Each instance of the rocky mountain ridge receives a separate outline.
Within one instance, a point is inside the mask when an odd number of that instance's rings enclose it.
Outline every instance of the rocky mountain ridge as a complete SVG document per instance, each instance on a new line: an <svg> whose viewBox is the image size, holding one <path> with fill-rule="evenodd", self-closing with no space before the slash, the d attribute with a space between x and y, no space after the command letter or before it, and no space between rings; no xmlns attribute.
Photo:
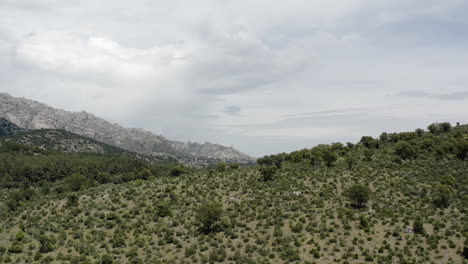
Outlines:
<svg viewBox="0 0 468 264"><path fill-rule="evenodd" d="M121 148L143 154L148 155L167 157L173 157L180 161L185 163L210 164L222 161L229 162L235 162L243 164L253 163L255 159L232 148L210 143L201 144L197 143L172 141L148 131L142 129L130 128L125 128L118 124L112 123L87 112L70 112L63 110L53 108L45 104L23 98L17 98L5 93L0 93L0 117L16 125L17 127L30 130L39 129L61 129L84 136Z"/></svg>

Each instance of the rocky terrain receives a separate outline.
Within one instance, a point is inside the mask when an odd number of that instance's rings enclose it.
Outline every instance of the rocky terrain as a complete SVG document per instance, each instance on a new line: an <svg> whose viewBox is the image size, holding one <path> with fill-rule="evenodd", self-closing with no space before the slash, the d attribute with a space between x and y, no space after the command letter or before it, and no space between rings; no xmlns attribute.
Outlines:
<svg viewBox="0 0 468 264"><path fill-rule="evenodd" d="M61 129L84 136L115 146L128 150L147 155L167 157L173 157L180 161L187 163L208 164L222 161L227 162L236 162L242 164L249 164L255 161L253 158L234 149L215 144L207 143L203 144L186 142L171 141L161 136L142 129L130 128L124 128L118 124L112 123L86 112L69 112L64 110L52 108L45 104L22 98L17 98L5 93L0 93L0 117L6 119L20 128L31 130L40 129Z"/></svg>

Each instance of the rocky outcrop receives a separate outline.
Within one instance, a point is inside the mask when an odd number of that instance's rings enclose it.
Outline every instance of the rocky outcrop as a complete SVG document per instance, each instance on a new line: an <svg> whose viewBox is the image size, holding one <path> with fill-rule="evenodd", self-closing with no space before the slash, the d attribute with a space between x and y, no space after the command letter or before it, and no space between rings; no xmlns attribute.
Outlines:
<svg viewBox="0 0 468 264"><path fill-rule="evenodd" d="M97 140L112 145L128 150L147 155L174 157L182 162L191 163L213 163L221 161L232 162L237 162L243 164L255 162L253 158L234 149L215 144L208 143L202 144L196 143L171 141L161 136L142 129L128 128L124 128L118 124L112 123L86 112L69 112L64 110L52 108L45 104L22 98L17 98L5 93L0 93L0 117L14 124L20 128L33 130L34 129L61 129Z"/></svg>

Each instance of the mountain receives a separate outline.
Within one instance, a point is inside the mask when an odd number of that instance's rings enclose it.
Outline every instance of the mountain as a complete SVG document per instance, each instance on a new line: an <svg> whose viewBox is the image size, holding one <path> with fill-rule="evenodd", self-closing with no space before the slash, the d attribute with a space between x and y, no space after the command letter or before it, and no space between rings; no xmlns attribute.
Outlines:
<svg viewBox="0 0 468 264"><path fill-rule="evenodd" d="M61 129L118 147L146 155L165 157L173 157L184 163L211 164L223 161L226 162L236 162L242 164L247 164L255 162L253 158L234 149L215 144L208 143L202 144L197 143L172 141L148 131L137 128L125 128L118 124L109 122L92 114L85 112L70 112L63 110L53 108L45 104L23 98L17 98L5 93L0 93L0 117L14 124L19 128L31 130L40 129Z"/></svg>
<svg viewBox="0 0 468 264"><path fill-rule="evenodd" d="M12 135L25 131L25 130L19 127L7 120L3 118L0 118L0 136L7 136Z"/></svg>

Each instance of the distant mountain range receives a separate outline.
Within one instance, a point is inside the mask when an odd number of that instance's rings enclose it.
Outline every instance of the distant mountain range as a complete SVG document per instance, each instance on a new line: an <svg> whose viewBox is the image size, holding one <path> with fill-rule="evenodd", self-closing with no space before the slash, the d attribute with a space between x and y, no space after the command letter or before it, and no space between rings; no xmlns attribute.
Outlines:
<svg viewBox="0 0 468 264"><path fill-rule="evenodd" d="M202 144L198 143L171 141L161 136L145 130L137 128L125 128L118 124L112 123L86 112L70 112L63 110L53 108L45 104L23 98L17 98L5 93L0 93L0 126L4 127L2 131L11 131L6 133L14 134L26 130L49 129L60 129L83 136L127 150L142 154L165 158L173 158L183 163L202 164L213 164L219 162L236 162L242 164L254 163L255 159L232 148L210 143L206 143Z"/></svg>

